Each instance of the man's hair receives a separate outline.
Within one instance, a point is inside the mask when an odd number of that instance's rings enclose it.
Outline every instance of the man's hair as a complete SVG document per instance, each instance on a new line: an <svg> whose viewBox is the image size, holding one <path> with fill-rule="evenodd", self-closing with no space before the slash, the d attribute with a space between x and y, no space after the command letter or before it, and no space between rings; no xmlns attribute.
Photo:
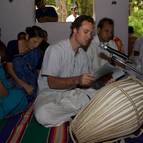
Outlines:
<svg viewBox="0 0 143 143"><path fill-rule="evenodd" d="M71 5L71 9L78 8L78 5L76 1L75 3L74 3Z"/></svg>
<svg viewBox="0 0 143 143"><path fill-rule="evenodd" d="M35 4L38 8L39 5L45 5L45 4L44 0L35 0Z"/></svg>
<svg viewBox="0 0 143 143"><path fill-rule="evenodd" d="M73 23L72 21L71 27L69 28L71 28L71 32L70 36L72 36L73 32L73 30L74 28L79 29L84 21L87 21L93 24L94 25L95 24L94 19L90 16L85 15L81 15L75 19Z"/></svg>
<svg viewBox="0 0 143 143"><path fill-rule="evenodd" d="M114 26L114 23L112 19L110 18L102 18L99 22L97 26L97 28L102 28L103 27L105 23L107 23Z"/></svg>

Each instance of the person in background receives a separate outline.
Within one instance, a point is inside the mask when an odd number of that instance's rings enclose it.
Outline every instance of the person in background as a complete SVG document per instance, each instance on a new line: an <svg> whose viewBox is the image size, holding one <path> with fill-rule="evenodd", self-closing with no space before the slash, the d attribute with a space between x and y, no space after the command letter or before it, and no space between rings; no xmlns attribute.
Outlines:
<svg viewBox="0 0 143 143"><path fill-rule="evenodd" d="M19 32L17 35L17 39L19 40L26 39L26 33L24 32Z"/></svg>
<svg viewBox="0 0 143 143"><path fill-rule="evenodd" d="M143 36L137 37L133 35L132 34L134 42L134 43L133 47L134 45L132 52L132 56L131 54L130 59L132 60L134 67L135 65L136 70L140 71L142 74L142 75L136 75L138 79L139 77L142 81L143 80L143 76L142 77L143 74Z"/></svg>
<svg viewBox="0 0 143 143"><path fill-rule="evenodd" d="M136 39L136 40L134 44L134 56L139 56L141 48L142 48L143 42L143 36L139 37Z"/></svg>
<svg viewBox="0 0 143 143"><path fill-rule="evenodd" d="M66 22L72 22L79 16L78 13L78 8L77 3L73 3L71 7L71 15L70 15L66 18Z"/></svg>
<svg viewBox="0 0 143 143"><path fill-rule="evenodd" d="M41 48L42 55L43 57L46 50L50 44L48 42L48 35L47 31L43 30L43 39L39 46L40 50Z"/></svg>
<svg viewBox="0 0 143 143"><path fill-rule="evenodd" d="M108 18L104 17L106 18L102 18L99 22L97 26L97 33L94 37L92 41L87 50L87 54L89 58L91 67L91 69L93 72L94 73L102 66L106 63L108 62L108 56L110 56L109 52L108 52L103 48L100 46L103 44L107 45L106 44L112 48L117 50L118 49L115 43L112 39L113 39L114 31L114 23L112 19Z"/></svg>
<svg viewBox="0 0 143 143"><path fill-rule="evenodd" d="M137 38L134 33L134 27L132 26L128 26L128 56L131 58L134 54L135 41L137 40ZM137 44L138 43L136 43L136 47L138 47Z"/></svg>
<svg viewBox="0 0 143 143"><path fill-rule="evenodd" d="M46 8L45 3L45 1L43 0L35 0L35 5L37 6L36 13L36 20L41 23L48 22L57 22L58 20L58 15L54 7L48 6Z"/></svg>
<svg viewBox="0 0 143 143"><path fill-rule="evenodd" d="M30 103L31 102L35 99L36 95L37 85L37 80L39 71L41 67L42 60L42 56L41 51L38 46L42 42L43 38L43 33L41 28L37 26L33 26L31 27L27 27L25 31L26 33L26 39L11 41L9 42L7 47L6 50L7 61L6 66L7 71L12 80L13 84L17 87L24 90L27 94L27 97Z"/></svg>
<svg viewBox="0 0 143 143"><path fill-rule="evenodd" d="M5 53L6 47L2 41L0 41L0 119L5 118L7 116L13 115L19 113L23 111L27 108L28 102L26 98L25 92L13 86L12 85L7 78L6 75L4 68L5 60L6 60Z"/></svg>
<svg viewBox="0 0 143 143"><path fill-rule="evenodd" d="M93 18L86 15L82 15L75 19L75 20L71 25L71 34L69 38L62 41L54 45L49 46L45 53L41 71L38 80L39 93L36 100L34 110L37 121L44 126L48 127L51 126L56 126L68 120L79 111L79 109L87 103L95 92L92 88L92 93L87 89L83 89L89 87L96 78L90 73L88 59L87 55L83 47L89 44L92 39L95 24Z"/></svg>
<svg viewBox="0 0 143 143"><path fill-rule="evenodd" d="M142 43L139 53L138 60L137 67L136 67L142 74L140 77L141 80L143 80L143 45Z"/></svg>

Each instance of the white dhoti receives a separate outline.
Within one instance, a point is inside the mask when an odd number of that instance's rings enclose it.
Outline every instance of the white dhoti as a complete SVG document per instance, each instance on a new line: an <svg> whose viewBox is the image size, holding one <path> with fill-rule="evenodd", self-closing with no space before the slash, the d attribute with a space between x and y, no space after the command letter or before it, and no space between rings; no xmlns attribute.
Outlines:
<svg viewBox="0 0 143 143"><path fill-rule="evenodd" d="M39 94L35 102L34 109L34 113L37 121L41 124L46 127L50 127L57 126L63 123L63 122L68 121L71 119L71 116L74 116L81 108L82 107L88 103L91 98L95 95L96 90L92 89L82 90L84 89L73 89L75 90L61 91L53 91L45 90L39 93Z"/></svg>

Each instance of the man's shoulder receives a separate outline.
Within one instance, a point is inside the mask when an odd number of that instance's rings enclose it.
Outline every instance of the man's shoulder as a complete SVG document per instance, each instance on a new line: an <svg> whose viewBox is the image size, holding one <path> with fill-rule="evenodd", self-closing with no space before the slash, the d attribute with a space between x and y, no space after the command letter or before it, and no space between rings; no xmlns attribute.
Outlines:
<svg viewBox="0 0 143 143"><path fill-rule="evenodd" d="M66 22L72 22L73 20L74 19L75 19L73 15L72 14L70 15L66 18Z"/></svg>
<svg viewBox="0 0 143 143"><path fill-rule="evenodd" d="M48 48L52 48L61 49L67 48L68 45L69 47L69 39L65 39L63 40L62 40L56 43L49 46Z"/></svg>
<svg viewBox="0 0 143 143"><path fill-rule="evenodd" d="M68 16L67 19L68 19L74 16L72 14Z"/></svg>
<svg viewBox="0 0 143 143"><path fill-rule="evenodd" d="M94 36L94 37L91 42L88 48L89 50L91 48L96 49L99 45L100 42L99 41L98 36Z"/></svg>
<svg viewBox="0 0 143 143"><path fill-rule="evenodd" d="M56 46L64 46L68 44L69 44L69 39L63 39L65 40L61 40L54 45Z"/></svg>

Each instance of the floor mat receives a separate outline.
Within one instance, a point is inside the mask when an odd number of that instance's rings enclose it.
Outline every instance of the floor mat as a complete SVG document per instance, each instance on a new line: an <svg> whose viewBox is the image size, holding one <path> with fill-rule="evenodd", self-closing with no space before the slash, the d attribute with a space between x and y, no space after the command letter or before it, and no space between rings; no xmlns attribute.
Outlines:
<svg viewBox="0 0 143 143"><path fill-rule="evenodd" d="M29 143L27 142L34 143L68 143L69 141L68 129L69 123L65 123L58 127L48 128L46 128L40 125L35 119L33 113L33 107L31 106L26 112L10 117L6 119L0 120L0 143Z"/></svg>
<svg viewBox="0 0 143 143"><path fill-rule="evenodd" d="M1 120L0 121L0 143L72 143L72 142L69 135L69 122L67 122L58 127L48 128L46 128L42 126L38 123L34 117L33 112L33 107L31 106L27 111L21 114L18 114L14 116ZM143 143L143 127L140 128L140 129L133 134L125 137L127 138L121 138L110 141L104 143L128 143Z"/></svg>

